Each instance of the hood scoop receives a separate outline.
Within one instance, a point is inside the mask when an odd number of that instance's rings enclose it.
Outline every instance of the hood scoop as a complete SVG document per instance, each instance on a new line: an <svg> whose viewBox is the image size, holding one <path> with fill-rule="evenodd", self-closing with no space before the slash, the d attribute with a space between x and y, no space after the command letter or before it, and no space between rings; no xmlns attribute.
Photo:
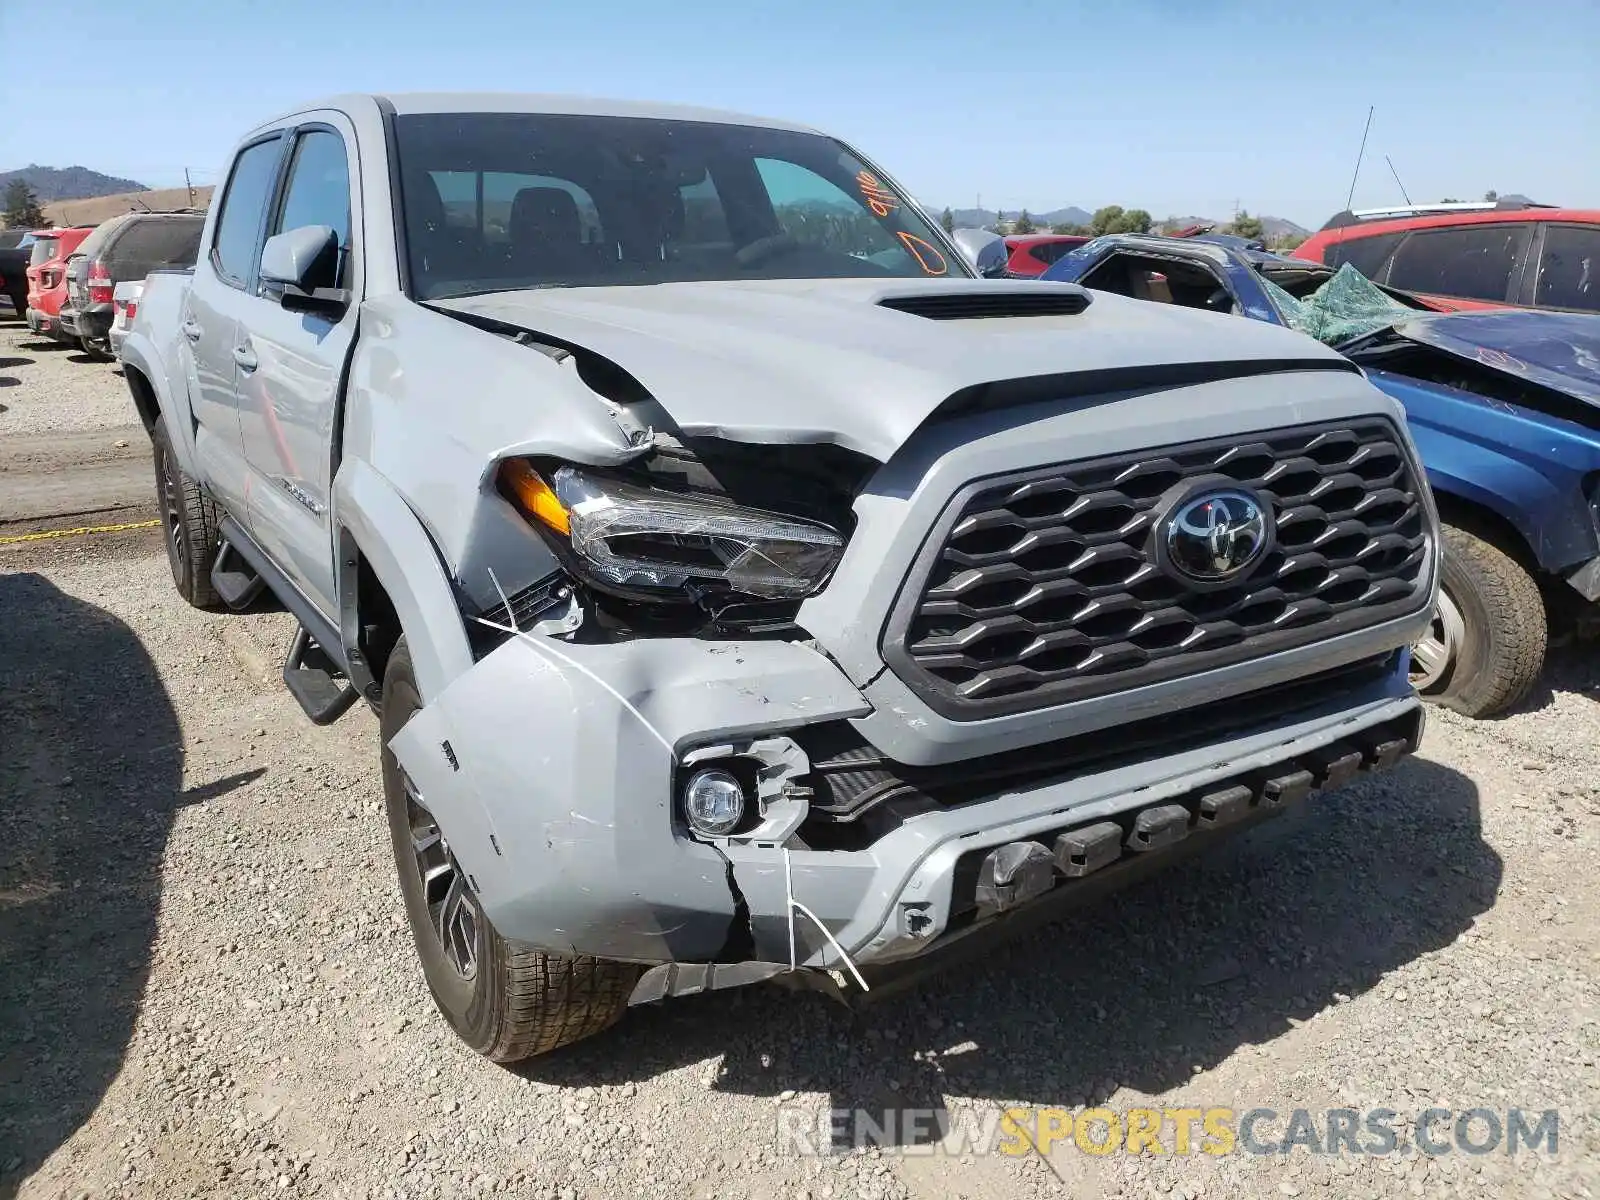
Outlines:
<svg viewBox="0 0 1600 1200"><path fill-rule="evenodd" d="M1092 297L1084 289L1070 285L1051 286L1034 284L1018 289L985 287L951 292L923 292L886 297L878 301L879 306L932 320L965 320L1078 315L1088 307Z"/></svg>

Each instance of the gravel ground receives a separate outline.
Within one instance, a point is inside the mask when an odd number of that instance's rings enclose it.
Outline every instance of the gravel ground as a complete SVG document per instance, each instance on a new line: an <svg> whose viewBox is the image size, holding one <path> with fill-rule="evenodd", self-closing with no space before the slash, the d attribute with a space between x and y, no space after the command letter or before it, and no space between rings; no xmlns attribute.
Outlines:
<svg viewBox="0 0 1600 1200"><path fill-rule="evenodd" d="M292 629L281 612L218 617L182 605L153 534L139 532L0 546L0 1110L0 1198L248 1196L787 1197L1280 1196L1593 1196L1600 1192L1600 706L1600 653L1568 646L1523 710L1491 724L1435 713L1422 754L1392 774L1363 781L978 963L855 1015L819 996L758 988L640 1009L602 1037L511 1071L475 1059L435 1016L404 927L380 806L375 721L359 710L328 729L310 726L273 678ZM1020 1158L872 1150L805 1159L781 1151L779 1112L895 1106L938 1109L957 1121L1021 1105L1211 1107L1560 1110L1560 1152L1422 1157L1086 1155L1068 1146Z"/></svg>
<svg viewBox="0 0 1600 1200"><path fill-rule="evenodd" d="M0 537L51 527L120 524L153 517L154 501L149 445L125 386L111 364L98 362L64 345L34 336L6 310L0 317Z"/></svg>
<svg viewBox="0 0 1600 1200"><path fill-rule="evenodd" d="M73 347L31 334L25 324L17 321L7 306L0 314L0 442L12 435L111 429L136 423L138 416L113 364L95 360Z"/></svg>

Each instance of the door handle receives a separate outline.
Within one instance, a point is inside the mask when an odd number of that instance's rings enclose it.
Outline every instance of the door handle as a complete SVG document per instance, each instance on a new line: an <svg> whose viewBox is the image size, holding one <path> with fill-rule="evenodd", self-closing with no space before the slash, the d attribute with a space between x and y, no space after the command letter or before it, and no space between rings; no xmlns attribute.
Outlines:
<svg viewBox="0 0 1600 1200"><path fill-rule="evenodd" d="M203 332L202 327L190 317L183 322L180 327L185 337L192 342L199 342Z"/></svg>
<svg viewBox="0 0 1600 1200"><path fill-rule="evenodd" d="M247 373L255 370L258 365L258 360L252 349L248 346L236 346L233 351L233 358L241 370Z"/></svg>

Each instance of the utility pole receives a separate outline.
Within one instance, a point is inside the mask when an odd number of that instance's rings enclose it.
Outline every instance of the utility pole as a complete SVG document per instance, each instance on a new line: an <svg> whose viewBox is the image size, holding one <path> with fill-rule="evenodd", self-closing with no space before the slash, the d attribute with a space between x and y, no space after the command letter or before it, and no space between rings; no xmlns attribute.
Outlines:
<svg viewBox="0 0 1600 1200"><path fill-rule="evenodd" d="M191 208L195 207L195 198L194 189L190 177L190 168L184 167L188 201L188 207Z"/></svg>

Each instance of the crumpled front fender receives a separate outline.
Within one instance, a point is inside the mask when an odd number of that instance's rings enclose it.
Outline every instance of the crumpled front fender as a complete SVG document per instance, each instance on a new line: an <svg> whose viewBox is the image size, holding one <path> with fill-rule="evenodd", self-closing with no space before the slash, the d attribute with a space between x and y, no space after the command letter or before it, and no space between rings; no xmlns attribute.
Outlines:
<svg viewBox="0 0 1600 1200"><path fill-rule="evenodd" d="M718 850L685 837L674 815L673 774L681 753L694 745L862 715L868 705L828 658L803 644L771 641L644 640L614 645L576 645L526 633L506 641L429 701L391 741L390 747L434 816L496 929L506 938L549 950L644 962L710 960L727 944L738 908L727 861Z"/></svg>

